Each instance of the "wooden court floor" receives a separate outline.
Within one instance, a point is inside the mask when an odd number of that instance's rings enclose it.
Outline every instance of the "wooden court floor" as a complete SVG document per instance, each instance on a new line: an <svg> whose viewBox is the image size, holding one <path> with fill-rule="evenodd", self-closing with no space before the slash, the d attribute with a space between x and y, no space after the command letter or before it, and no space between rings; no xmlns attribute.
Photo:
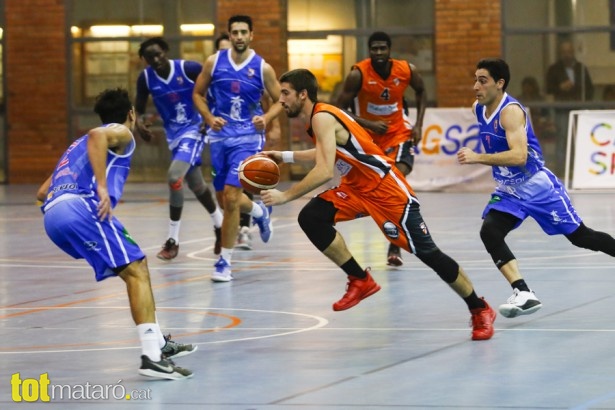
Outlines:
<svg viewBox="0 0 615 410"><path fill-rule="evenodd" d="M274 236L269 244L261 243L255 230L253 251L236 251L233 257L234 282L213 284L210 279L214 264L212 220L187 193L180 239L180 254L176 260L163 262L154 257L167 235L168 204L165 184L128 184L127 193L115 212L147 254L161 327L179 341L198 344L198 351L176 361L195 372L193 379L178 381L151 381L138 375L140 349L122 280L115 278L96 284L90 267L61 253L45 236L40 212L34 205L35 185L0 186L0 409L155 409L288 410L499 409L615 409L615 262L611 257L572 247L563 237L547 237L531 219L510 235L509 244L517 256L526 279L543 303L543 308L533 315L509 319L497 316L495 337L488 341L470 341L469 315L463 303L439 278L412 255L404 254L405 266L396 269L385 266L386 241L369 218L338 225L357 260L371 269L382 290L346 312L333 312L330 305L345 292L345 275L310 244L295 220L307 198L273 209ZM511 289L495 268L479 239L480 215L489 193L419 193L424 217L437 244L465 268L479 293L496 307L510 297ZM615 234L615 193L572 193L575 206L589 227Z"/></svg>

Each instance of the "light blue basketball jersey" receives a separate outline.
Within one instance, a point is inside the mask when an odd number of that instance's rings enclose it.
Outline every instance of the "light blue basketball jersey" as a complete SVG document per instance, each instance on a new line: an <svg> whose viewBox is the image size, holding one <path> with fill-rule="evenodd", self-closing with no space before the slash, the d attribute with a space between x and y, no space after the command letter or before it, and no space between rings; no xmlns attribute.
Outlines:
<svg viewBox="0 0 615 410"><path fill-rule="evenodd" d="M185 60L170 60L170 72L168 78L164 79L159 76L153 68L149 66L144 70L146 83L158 112L163 120L167 141L171 150L176 146L175 141L185 134L194 129L198 130L202 122L202 118L193 105L192 94L194 86L194 82L187 75L184 69Z"/></svg>
<svg viewBox="0 0 615 410"><path fill-rule="evenodd" d="M241 65L237 65L232 61L230 49L221 50L217 53L212 71L212 76L209 88L212 98L216 115L224 118L228 123L219 131L208 130L208 135L213 138L228 137L237 137L247 135L263 134L263 131L257 130L252 122L252 118L256 115L263 115L263 110L261 104L261 98L265 89L263 74L264 60L252 50L250 55Z"/></svg>
<svg viewBox="0 0 615 410"><path fill-rule="evenodd" d="M97 183L89 159L87 148L88 135L74 141L61 158L52 175L51 183L46 200L43 205L45 230L51 240L65 252L75 258L84 259L94 268L97 282L115 276L122 267L145 257L142 251L118 219L114 216L101 220L98 216L98 202ZM112 206L116 206L123 193L124 186L130 170L130 161L136 147L134 136L123 154L117 154L111 150L107 151L106 172L107 186Z"/></svg>
<svg viewBox="0 0 615 410"><path fill-rule="evenodd" d="M43 205L43 209L48 204L60 196L66 194L72 194L84 197L90 197L98 201L97 186L92 167L87 152L87 142L88 138L87 133L72 143L62 156L56 166L51 179L51 183L46 200ZM107 187L112 206L115 207L121 197L130 169L131 158L136 146L134 137L123 154L118 154L109 149L107 156Z"/></svg>
<svg viewBox="0 0 615 410"><path fill-rule="evenodd" d="M498 185L492 194L491 199L483 211L483 219L491 209L510 214L518 218L515 229L528 217L534 218L544 231L549 235L560 234L570 234L578 228L582 220L578 215L572 203L564 186L550 170L545 167L540 146L532 127L527 113L522 105L515 99L504 93L504 97L496 110L489 118L485 118L485 107L479 104L476 105L476 113L480 128L480 137L486 152L490 154L509 150L505 131L502 127L500 118L502 110L510 104L518 104L526 114L526 127L528 150L527 164L519 167L507 166L492 166L492 172L493 176Z"/></svg>
<svg viewBox="0 0 615 410"><path fill-rule="evenodd" d="M526 128L528 148L528 157L525 165L520 167L510 166L493 166L492 171L493 177L499 185L514 185L522 183L530 178L544 167L544 161L538 140L533 130L528 114L526 113ZM479 104L476 105L476 114L480 127L480 138L486 153L491 154L509 150L505 132L501 125L500 115L502 110L510 104L516 104L525 112L524 108L517 100L505 93L504 97L495 112L488 118L485 115L485 107Z"/></svg>

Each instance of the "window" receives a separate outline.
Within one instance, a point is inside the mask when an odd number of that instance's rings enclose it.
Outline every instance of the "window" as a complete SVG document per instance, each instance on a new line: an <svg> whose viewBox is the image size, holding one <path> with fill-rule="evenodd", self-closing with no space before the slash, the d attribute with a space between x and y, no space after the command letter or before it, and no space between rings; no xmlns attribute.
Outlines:
<svg viewBox="0 0 615 410"><path fill-rule="evenodd" d="M609 91L615 83L615 37L612 33L612 26L615 22L615 0L502 0L504 57L511 67L511 81L507 91L521 100L533 111L532 117L538 136L542 141L547 166L557 174L563 176L569 112L574 109L615 109L615 101L610 100ZM576 76L577 93L567 95L556 90L560 87L565 87L566 73L562 69L559 78L549 81L549 67L559 59L559 50L562 42L567 42L575 58L583 64L582 72L588 73L592 85ZM538 85L538 97L532 97L532 101L524 101L521 83L529 78ZM541 113L539 122L548 126L542 127L535 118L537 112Z"/></svg>
<svg viewBox="0 0 615 410"><path fill-rule="evenodd" d="M4 13L0 13L0 77L3 81L0 81L0 183L5 183L6 179L8 162L7 161L7 153L6 148L7 148L5 115L4 90L4 44L3 27L5 26L4 21ZM0 0L0 10L4 10L4 0Z"/></svg>
<svg viewBox="0 0 615 410"><path fill-rule="evenodd" d="M133 97L136 93L136 80L145 66L137 55L141 41L153 36L163 36L170 46L169 57L203 62L214 50L214 24L213 19L216 14L216 0L107 0L103 2L96 0L67 0L68 23L71 35L70 41L71 57L71 116L73 120L71 134L76 138L88 129L99 125L98 117L92 112L92 105L96 96L103 90L110 87L122 87L128 89ZM131 179L142 181L156 181L166 179L166 169L170 156L161 122L157 121L152 128L159 138L148 144L139 144L133 157ZM149 111L156 112L150 98Z"/></svg>
<svg viewBox="0 0 615 410"><path fill-rule="evenodd" d="M354 63L369 57L367 40L374 31L383 31L388 33L392 40L391 54L393 58L404 59L415 65L425 81L428 98L431 104L435 105L435 69L433 65L434 27L434 0L405 1L391 0L288 0L288 19L289 39L288 43L289 69L307 68L316 75L320 86L319 99L325 101L334 100L342 82ZM301 149L311 146L300 123L291 119L291 138L290 145L292 149ZM302 176L307 170L297 163L291 167L291 177ZM414 95L411 89L406 98L412 104L414 100Z"/></svg>

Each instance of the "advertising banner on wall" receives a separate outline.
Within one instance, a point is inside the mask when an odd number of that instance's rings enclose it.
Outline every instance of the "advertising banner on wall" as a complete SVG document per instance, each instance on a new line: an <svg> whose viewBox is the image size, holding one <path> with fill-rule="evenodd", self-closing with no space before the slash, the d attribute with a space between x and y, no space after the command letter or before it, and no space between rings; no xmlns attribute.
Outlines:
<svg viewBox="0 0 615 410"><path fill-rule="evenodd" d="M578 111L571 114L571 120L576 114L576 132L573 145L574 151L572 174L572 189L596 189L615 188L615 111Z"/></svg>
<svg viewBox="0 0 615 410"><path fill-rule="evenodd" d="M478 125L470 107L465 108L428 108L425 114L422 140L415 149L415 164L412 172L407 179L416 191L490 191L496 186L491 176L491 167L479 164L467 165L460 165L457 161L456 153L461 147L466 146L477 152L484 152L478 134ZM416 110L410 110L409 118L413 123L416 116Z"/></svg>

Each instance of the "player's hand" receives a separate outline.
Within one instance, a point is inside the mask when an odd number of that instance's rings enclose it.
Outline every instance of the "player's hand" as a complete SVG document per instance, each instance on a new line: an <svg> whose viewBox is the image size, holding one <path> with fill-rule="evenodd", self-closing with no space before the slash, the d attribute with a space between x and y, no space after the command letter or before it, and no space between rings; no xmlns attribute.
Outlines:
<svg viewBox="0 0 615 410"><path fill-rule="evenodd" d="M279 205L286 203L286 201L284 197L284 193L276 189L269 190L264 190L260 192L261 199L266 206L270 206Z"/></svg>
<svg viewBox="0 0 615 410"><path fill-rule="evenodd" d="M462 164L472 164L477 162L476 160L478 155L474 151L467 147L462 147L457 153L457 158L459 163Z"/></svg>
<svg viewBox="0 0 615 410"><path fill-rule="evenodd" d="M283 161L282 156L282 152L280 151L262 151L260 154L268 157L273 160L278 164L281 164Z"/></svg>
<svg viewBox="0 0 615 410"><path fill-rule="evenodd" d="M382 135L386 133L388 129L388 123L383 121L372 121L369 126L369 129L377 134Z"/></svg>
<svg viewBox="0 0 615 410"><path fill-rule="evenodd" d="M97 208L98 211L97 214L100 220L110 219L111 215L111 203L107 188L105 187L98 186L97 191L99 198L99 202Z"/></svg>
<svg viewBox="0 0 615 410"><path fill-rule="evenodd" d="M414 144L414 146L418 146L419 143L422 139L422 127L416 126L415 125L412 129L411 134Z"/></svg>
<svg viewBox="0 0 615 410"><path fill-rule="evenodd" d="M214 131L220 131L227 122L224 118L220 117L213 117L213 119L209 122L208 123L209 127Z"/></svg>
<svg viewBox="0 0 615 410"><path fill-rule="evenodd" d="M149 128L150 124L152 123L148 122L137 121L135 125L135 129L142 139L147 142L150 142L154 136L152 132Z"/></svg>
<svg viewBox="0 0 615 410"><path fill-rule="evenodd" d="M252 122L257 130L261 131L265 130L267 124L264 116L257 116L259 115L252 117Z"/></svg>
<svg viewBox="0 0 615 410"><path fill-rule="evenodd" d="M574 87L574 83L569 79L567 79L561 83L560 84L560 89L565 92L567 92L571 90Z"/></svg>

